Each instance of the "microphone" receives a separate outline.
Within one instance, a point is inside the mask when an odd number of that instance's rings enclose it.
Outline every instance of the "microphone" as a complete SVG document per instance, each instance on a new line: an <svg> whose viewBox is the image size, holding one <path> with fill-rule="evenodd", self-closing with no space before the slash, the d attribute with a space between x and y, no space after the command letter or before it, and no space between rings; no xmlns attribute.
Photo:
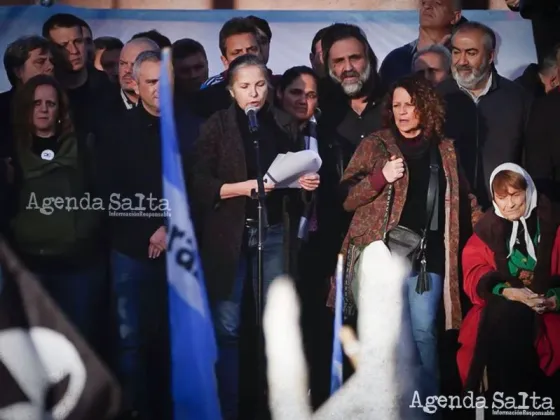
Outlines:
<svg viewBox="0 0 560 420"><path fill-rule="evenodd" d="M257 116L257 112L259 111L259 108L254 106L248 105L245 110L245 114L247 115L249 122L249 129L251 133L254 133L258 131L259 127Z"/></svg>

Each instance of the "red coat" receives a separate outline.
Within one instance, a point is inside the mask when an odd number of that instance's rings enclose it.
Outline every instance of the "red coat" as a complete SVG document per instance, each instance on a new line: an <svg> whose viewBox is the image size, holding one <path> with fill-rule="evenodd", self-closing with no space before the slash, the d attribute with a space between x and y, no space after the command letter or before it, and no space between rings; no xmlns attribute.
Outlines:
<svg viewBox="0 0 560 420"><path fill-rule="evenodd" d="M491 208L475 227L475 233L469 240L464 248L463 255L464 290L474 305L463 320L459 335L460 348L457 355L458 368L463 384L466 382L475 349L479 324L485 304L485 300L481 293L482 289L491 290L491 283L487 286L480 283L488 280L492 273L504 274L505 279L510 274L507 268L506 239L499 227L504 225ZM550 267L549 274L544 276L548 282L552 282L551 276L560 275L560 230L557 224L552 221L550 206L541 197L537 211L541 227L541 240L537 248L537 259L540 263ZM549 312L542 315L542 323L535 343L535 347L539 356L541 369L550 376L560 369L560 313L554 312ZM547 284L543 289L547 290L551 284ZM546 210L540 211L541 204ZM535 274L535 282L537 278L537 268ZM536 291L531 284L529 287Z"/></svg>

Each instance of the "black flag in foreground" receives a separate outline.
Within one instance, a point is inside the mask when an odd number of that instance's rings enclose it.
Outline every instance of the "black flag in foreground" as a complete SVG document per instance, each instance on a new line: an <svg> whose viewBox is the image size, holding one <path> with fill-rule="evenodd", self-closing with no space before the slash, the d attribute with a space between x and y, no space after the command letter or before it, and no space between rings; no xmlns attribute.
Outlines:
<svg viewBox="0 0 560 420"><path fill-rule="evenodd" d="M120 401L120 390L117 382L43 289L36 279L20 262L8 248L4 240L0 239L0 420L112 420L118 413Z"/></svg>

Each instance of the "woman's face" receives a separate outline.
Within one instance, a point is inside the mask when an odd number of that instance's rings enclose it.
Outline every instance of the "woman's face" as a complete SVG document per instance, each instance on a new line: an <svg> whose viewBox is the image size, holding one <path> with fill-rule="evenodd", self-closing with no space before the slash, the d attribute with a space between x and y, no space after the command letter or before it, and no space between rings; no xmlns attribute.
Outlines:
<svg viewBox="0 0 560 420"><path fill-rule="evenodd" d="M405 137L416 137L419 133L419 118L418 118L415 105L412 103L412 99L408 92L403 88L399 87L395 89L393 94L392 109L396 126L400 133Z"/></svg>
<svg viewBox="0 0 560 420"><path fill-rule="evenodd" d="M526 207L526 191L517 189L516 189L508 185L507 191L498 193L494 191L494 201L502 214L508 221L516 221L525 215Z"/></svg>
<svg viewBox="0 0 560 420"><path fill-rule="evenodd" d="M300 121L306 121L311 118L315 111L318 103L317 84L314 77L307 74L303 74L298 77L290 84L286 88L283 92L278 91L278 96L281 103L282 109Z"/></svg>
<svg viewBox="0 0 560 420"><path fill-rule="evenodd" d="M237 69L230 92L232 96L240 108L244 110L248 107L255 107L259 109L264 105L267 99L268 91L267 79L261 67L252 65Z"/></svg>
<svg viewBox="0 0 560 420"><path fill-rule="evenodd" d="M36 88L34 97L33 120L33 124L36 132L46 133L54 130L58 113L59 104L56 89L49 85L41 85Z"/></svg>

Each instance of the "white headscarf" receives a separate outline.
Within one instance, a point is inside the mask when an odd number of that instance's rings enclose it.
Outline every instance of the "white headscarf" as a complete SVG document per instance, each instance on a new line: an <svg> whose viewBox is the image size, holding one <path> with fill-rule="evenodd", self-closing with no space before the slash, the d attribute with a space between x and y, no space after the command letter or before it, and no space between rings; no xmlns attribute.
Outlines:
<svg viewBox="0 0 560 420"><path fill-rule="evenodd" d="M537 205L537 191L534 182L528 173L521 166L511 163L504 163L496 168L491 175L490 180L490 189L493 197L492 183L496 175L501 172L507 170L514 172L523 176L527 184L526 195L526 205L525 214L517 221L513 221L513 227L510 239L509 240L509 252L508 257L511 256L518 234L519 222L523 225L524 231L524 238L529 256L536 261L537 259L534 245L529 233L526 222ZM505 218L494 200L493 203L496 215L500 217Z"/></svg>

